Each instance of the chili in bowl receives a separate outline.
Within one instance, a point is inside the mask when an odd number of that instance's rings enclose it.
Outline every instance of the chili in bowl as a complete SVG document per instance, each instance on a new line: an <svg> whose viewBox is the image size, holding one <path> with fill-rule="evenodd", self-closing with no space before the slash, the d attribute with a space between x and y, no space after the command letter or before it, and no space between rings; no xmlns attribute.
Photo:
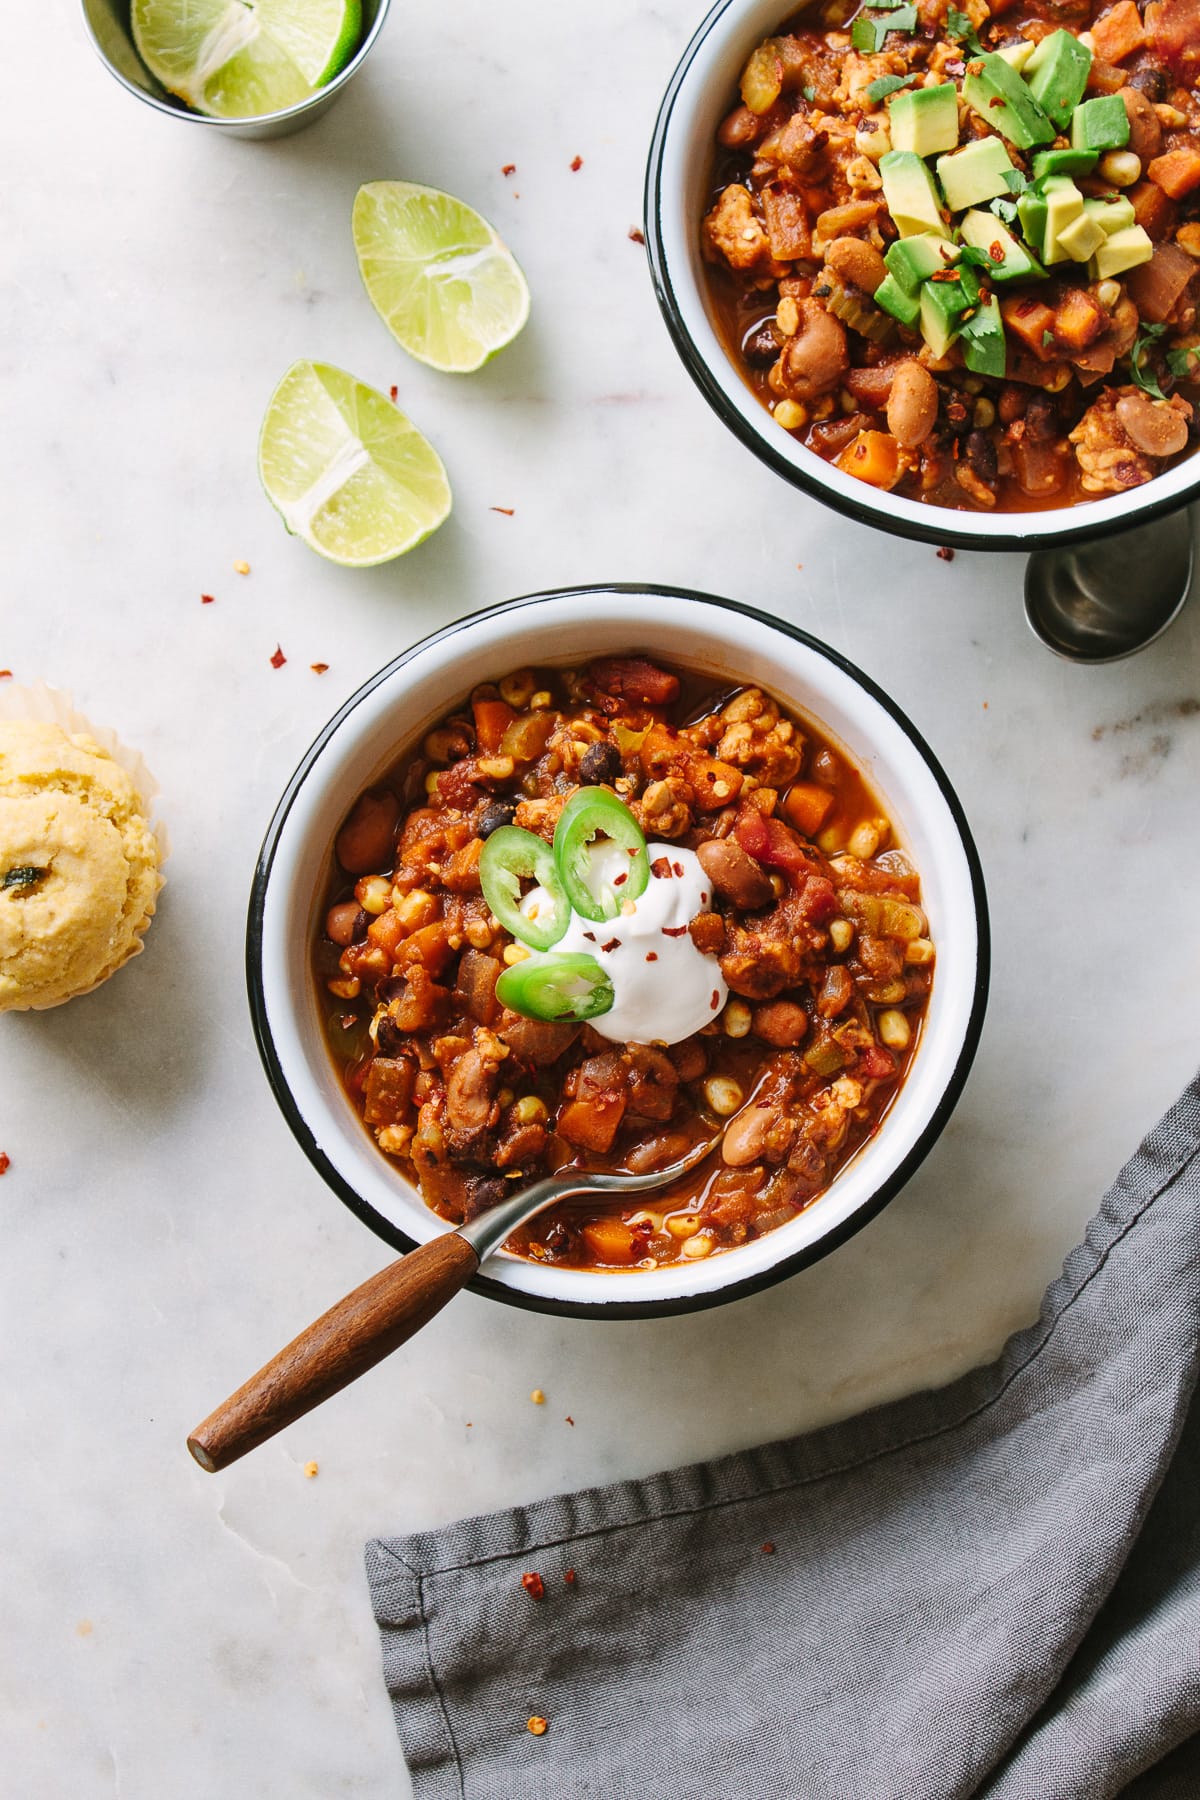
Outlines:
<svg viewBox="0 0 1200 1800"><path fill-rule="evenodd" d="M689 370L725 422L782 475L852 515L906 535L968 546L1031 547L1102 535L1179 506L1200 487L1200 100L1196 0L1070 0L970 0L964 12L939 0L829 0L784 14L766 0L728 0L709 16L683 58L661 109L647 173L647 242L661 307Z"/></svg>
<svg viewBox="0 0 1200 1800"><path fill-rule="evenodd" d="M517 1233L476 1284L502 1299L589 1315L652 1313L709 1304L773 1280L830 1249L884 1204L933 1143L965 1078L981 1022L987 983L986 906L973 846L946 780L912 727L869 682L816 642L729 602L659 590L604 589L533 597L465 620L398 659L343 708L294 777L265 843L251 910L249 974L259 1047L292 1130L335 1190L390 1243L413 1243L496 1204L516 1184L568 1165L649 1172L677 1161L700 1140L715 1151L687 1177L639 1203L556 1207Z"/></svg>

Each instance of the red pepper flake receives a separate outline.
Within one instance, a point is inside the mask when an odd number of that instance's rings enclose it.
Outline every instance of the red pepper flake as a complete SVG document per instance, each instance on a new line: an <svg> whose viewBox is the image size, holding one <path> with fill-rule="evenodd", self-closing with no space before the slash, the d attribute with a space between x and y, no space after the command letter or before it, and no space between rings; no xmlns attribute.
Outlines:
<svg viewBox="0 0 1200 1800"><path fill-rule="evenodd" d="M614 877L612 885L616 887L625 883L628 878L627 873L621 872Z"/></svg>
<svg viewBox="0 0 1200 1800"><path fill-rule="evenodd" d="M680 927L665 927L661 928L662 934L672 938L679 938L687 933L687 926Z"/></svg>
<svg viewBox="0 0 1200 1800"><path fill-rule="evenodd" d="M577 1575L574 1568L568 1568L564 1573L564 1582L568 1585L572 1586L576 1584L577 1580Z"/></svg>
<svg viewBox="0 0 1200 1800"><path fill-rule="evenodd" d="M658 961L658 953L654 952L647 952L644 959L647 963Z"/></svg>
<svg viewBox="0 0 1200 1800"><path fill-rule="evenodd" d="M515 163L508 163L502 167L502 174L507 177L512 176L516 171L516 167Z"/></svg>
<svg viewBox="0 0 1200 1800"><path fill-rule="evenodd" d="M702 891L700 899L702 905L707 905L709 898L707 891Z"/></svg>
<svg viewBox="0 0 1200 1800"><path fill-rule="evenodd" d="M354 1027L358 1020L358 1015L352 1012L342 1015L339 1019L339 1024L342 1029L348 1031Z"/></svg>
<svg viewBox="0 0 1200 1800"><path fill-rule="evenodd" d="M323 662L316 662L309 665L311 670L319 675L323 674L328 671L330 664Z"/></svg>
<svg viewBox="0 0 1200 1800"><path fill-rule="evenodd" d="M768 1540L763 1543L761 1547L762 1553L766 1555L774 1555L776 1551L776 1544L772 1541Z"/></svg>
<svg viewBox="0 0 1200 1800"><path fill-rule="evenodd" d="M0 669L0 680L11 679L13 678L13 673L11 669L4 668L6 669Z"/></svg>
<svg viewBox="0 0 1200 1800"><path fill-rule="evenodd" d="M394 404L398 399L398 386L394 384L389 387L389 397Z"/></svg>
<svg viewBox="0 0 1200 1800"><path fill-rule="evenodd" d="M671 866L670 859L665 856L660 856L651 863L651 874L657 878L669 878L671 873Z"/></svg>
<svg viewBox="0 0 1200 1800"><path fill-rule="evenodd" d="M953 548L949 546L942 546L938 548L936 553L938 558L948 563L953 561L955 557L955 552Z"/></svg>
<svg viewBox="0 0 1200 1800"><path fill-rule="evenodd" d="M620 946L621 940L615 937L600 946L602 953L610 953Z"/></svg>
<svg viewBox="0 0 1200 1800"><path fill-rule="evenodd" d="M577 172L583 167L583 160L581 156L576 155L569 165L572 172Z"/></svg>
<svg viewBox="0 0 1200 1800"><path fill-rule="evenodd" d="M720 995L718 990L713 990L711 997L710 1004L711 1010L717 1010L720 1006Z"/></svg>
<svg viewBox="0 0 1200 1800"><path fill-rule="evenodd" d="M676 860L672 865L675 876L682 879L684 875L684 866Z"/></svg>
<svg viewBox="0 0 1200 1800"><path fill-rule="evenodd" d="M278 669L286 663L287 659L280 646L278 644L275 651L271 656L270 661L272 667Z"/></svg>
<svg viewBox="0 0 1200 1800"><path fill-rule="evenodd" d="M628 235L629 240L640 245L644 245L645 241L644 234L640 228L634 226L629 228Z"/></svg>
<svg viewBox="0 0 1200 1800"><path fill-rule="evenodd" d="M521 1577L521 1585L534 1601L544 1599L545 1588L543 1579L538 1572L524 1572Z"/></svg>
<svg viewBox="0 0 1200 1800"><path fill-rule="evenodd" d="M585 931L581 934L589 941L596 942L595 934L589 931Z"/></svg>
<svg viewBox="0 0 1200 1800"><path fill-rule="evenodd" d="M994 108L1003 106L1007 103L1003 97L997 96L992 98L988 102L989 108Z"/></svg>
<svg viewBox="0 0 1200 1800"><path fill-rule="evenodd" d="M489 510L511 517L516 513L514 508L498 506L492 506Z"/></svg>
<svg viewBox="0 0 1200 1800"><path fill-rule="evenodd" d="M215 596L209 594L202 594L200 598L203 605L210 605L214 603Z"/></svg>
<svg viewBox="0 0 1200 1800"><path fill-rule="evenodd" d="M565 1418L565 1423L573 1427L575 1426L575 1422L572 1416L568 1415Z"/></svg>
<svg viewBox="0 0 1200 1800"><path fill-rule="evenodd" d="M0 1152L0 1176L2 1176L7 1172L11 1165L11 1160L7 1153Z"/></svg>
<svg viewBox="0 0 1200 1800"><path fill-rule="evenodd" d="M540 1737L545 1734L548 1728L548 1722L543 1716L533 1715L527 1721L527 1729L530 1734Z"/></svg>

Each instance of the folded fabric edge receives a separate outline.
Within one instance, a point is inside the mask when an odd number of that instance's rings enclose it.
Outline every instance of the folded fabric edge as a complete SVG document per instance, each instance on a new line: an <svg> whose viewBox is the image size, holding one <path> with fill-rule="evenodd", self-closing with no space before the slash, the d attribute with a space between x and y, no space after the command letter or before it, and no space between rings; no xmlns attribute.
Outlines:
<svg viewBox="0 0 1200 1800"><path fill-rule="evenodd" d="M381 1633L383 1671L405 1760L412 1776L422 1775L421 1795L461 1797L463 1790L461 1761L432 1659L420 1577L377 1540L365 1547L365 1567L376 1620Z"/></svg>
<svg viewBox="0 0 1200 1800"><path fill-rule="evenodd" d="M1059 1277L1046 1292L1036 1322L1011 1336L997 1360L940 1388L922 1390L812 1433L611 1486L595 1487L464 1520L440 1529L372 1540L366 1551L378 1623L390 1623L378 1609L385 1591L394 1596L395 1584L382 1576L386 1568L418 1584L422 1576L526 1555L540 1549L699 1510L737 1504L834 1476L910 1446L958 1430L996 1403L1050 1343L1058 1324L1106 1262L1113 1248L1136 1226L1200 1149L1200 1074L1143 1141L1110 1186L1081 1243L1068 1254Z"/></svg>

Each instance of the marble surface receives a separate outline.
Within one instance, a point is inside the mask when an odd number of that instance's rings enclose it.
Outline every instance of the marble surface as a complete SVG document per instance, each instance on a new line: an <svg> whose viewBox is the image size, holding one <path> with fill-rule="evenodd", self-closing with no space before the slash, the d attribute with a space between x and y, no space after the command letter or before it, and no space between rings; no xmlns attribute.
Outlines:
<svg viewBox="0 0 1200 1800"><path fill-rule="evenodd" d="M966 1369L1029 1318L1108 1179L1193 1070L1196 1056L1195 773L1200 752L1200 607L1135 661L1089 672L1055 662L1030 636L1021 614L1019 560L935 552L844 523L758 467L709 413L670 350L636 244L643 160L658 96L702 7L680 0L592 9L466 0L454 9L397 7L363 77L324 122L281 143L228 142L140 107L97 65L71 5L19 10L5 22L11 84L1 117L0 514L6 551L0 602L0 666L73 689L81 706L143 750L160 779L173 848L167 890L145 954L96 995L54 1013L0 1019L0 1314L6 1389L0 1512L0 1752L10 1793L184 1799L406 1794L360 1563L363 1539L787 1434ZM258 1068L243 992L241 935L254 854L277 794L317 728L365 677L419 634L486 603L544 586L610 578L693 584L753 601L821 635L891 689L943 758L976 830L990 889L995 937L993 1000L977 1065L950 1128L913 1183L875 1223L825 1263L766 1294L705 1315L613 1327L535 1317L468 1296L371 1378L222 1477L203 1477L183 1451L185 1431L282 1341L382 1262L381 1246L328 1194L291 1139ZM294 357L324 357L399 395L444 455L456 493L452 520L407 560L369 573L336 571L286 535L255 480L255 434L269 392ZM361 294L348 227L356 185L378 176L414 177L464 194L493 217L529 272L535 313L520 341L477 377L440 377L405 359Z"/></svg>

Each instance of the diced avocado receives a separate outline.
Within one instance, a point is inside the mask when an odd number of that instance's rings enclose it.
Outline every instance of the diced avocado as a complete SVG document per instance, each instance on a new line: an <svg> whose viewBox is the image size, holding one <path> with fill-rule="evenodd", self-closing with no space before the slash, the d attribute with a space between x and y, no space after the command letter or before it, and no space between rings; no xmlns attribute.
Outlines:
<svg viewBox="0 0 1200 1800"><path fill-rule="evenodd" d="M961 211L994 197L1009 194L1008 177L1013 173L1013 165L1001 140L997 137L988 137L974 141L955 154L939 157L936 167L947 205L954 211Z"/></svg>
<svg viewBox="0 0 1200 1800"><path fill-rule="evenodd" d="M1085 92L1092 59L1091 52L1070 32L1060 29L1041 40L1023 71L1024 77L1034 97L1058 131L1063 131Z"/></svg>
<svg viewBox="0 0 1200 1800"><path fill-rule="evenodd" d="M1058 234L1058 247L1072 262L1085 263L1106 240L1106 233L1101 225L1085 211Z"/></svg>
<svg viewBox="0 0 1200 1800"><path fill-rule="evenodd" d="M890 246L884 257L885 264L903 292L915 298L919 292L921 282L937 271L951 266L959 254L957 247L944 238L932 234L901 239Z"/></svg>
<svg viewBox="0 0 1200 1800"><path fill-rule="evenodd" d="M1029 41L1021 41L1015 44L1000 48L996 53L1018 73L1022 73L1035 52L1035 44Z"/></svg>
<svg viewBox="0 0 1200 1800"><path fill-rule="evenodd" d="M1068 253L1060 248L1060 233L1083 215L1083 196L1070 177L1050 177L1045 185L1047 209L1043 250L1043 258L1049 265L1068 259Z"/></svg>
<svg viewBox="0 0 1200 1800"><path fill-rule="evenodd" d="M1002 57L994 52L970 57L962 86L963 96L971 106L990 126L1020 149L1053 142L1057 132L1021 77Z"/></svg>
<svg viewBox="0 0 1200 1800"><path fill-rule="evenodd" d="M993 297L979 307L961 326L961 339L964 360L968 369L976 373L1001 379L1006 375L1006 341L998 302Z"/></svg>
<svg viewBox="0 0 1200 1800"><path fill-rule="evenodd" d="M1093 257L1089 267L1093 279L1104 280L1151 260L1154 248L1153 242L1143 227L1135 225L1118 231L1106 238Z"/></svg>
<svg viewBox="0 0 1200 1800"><path fill-rule="evenodd" d="M902 238L930 233L944 235L946 221L933 178L925 164L915 152L893 150L882 156L879 165L885 202Z"/></svg>
<svg viewBox="0 0 1200 1800"><path fill-rule="evenodd" d="M961 231L964 241L987 254L991 266L988 272L995 281L1001 281L1044 276L1045 271L1033 255L1012 236L992 213L980 210L967 212L961 223Z"/></svg>
<svg viewBox="0 0 1200 1800"><path fill-rule="evenodd" d="M1022 193L1017 200L1017 212L1022 232L1031 249L1039 256L1044 254L1047 203L1044 193L1030 189Z"/></svg>
<svg viewBox="0 0 1200 1800"><path fill-rule="evenodd" d="M1048 151L1038 151L1033 158L1033 173L1035 181L1050 174L1074 175L1090 173L1098 159L1098 152L1069 149L1053 149Z"/></svg>
<svg viewBox="0 0 1200 1800"><path fill-rule="evenodd" d="M891 141L894 150L911 152L922 157L954 149L958 142L957 92L952 82L940 85L896 93L888 102Z"/></svg>
<svg viewBox="0 0 1200 1800"><path fill-rule="evenodd" d="M1123 195L1107 199L1100 197L1091 197L1084 200L1084 211L1102 230L1106 236L1134 225L1136 221L1135 210L1130 200Z"/></svg>
<svg viewBox="0 0 1200 1800"><path fill-rule="evenodd" d="M875 304L905 325L914 325L919 317L920 305L918 296L905 291L895 275L889 273L874 293Z"/></svg>
<svg viewBox="0 0 1200 1800"><path fill-rule="evenodd" d="M1086 101L1077 107L1071 117L1071 146L1078 150L1093 150L1100 152L1123 147L1128 142L1130 133L1129 118L1120 95L1106 94Z"/></svg>
<svg viewBox="0 0 1200 1800"><path fill-rule="evenodd" d="M960 281L929 280L922 285L920 296L920 325L923 336L937 357L944 356L957 335L958 325L962 314L969 308L969 301Z"/></svg>

